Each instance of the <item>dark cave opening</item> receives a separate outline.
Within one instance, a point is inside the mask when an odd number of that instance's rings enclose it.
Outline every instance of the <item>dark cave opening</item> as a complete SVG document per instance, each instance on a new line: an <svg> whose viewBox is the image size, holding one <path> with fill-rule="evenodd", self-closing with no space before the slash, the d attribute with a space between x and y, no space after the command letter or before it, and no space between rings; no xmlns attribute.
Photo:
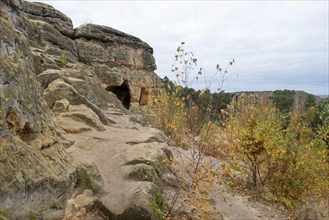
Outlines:
<svg viewBox="0 0 329 220"><path fill-rule="evenodd" d="M125 81L122 85L118 86L109 86L107 89L107 91L110 91L114 93L126 109L129 109L130 107L130 95L129 88L126 82Z"/></svg>

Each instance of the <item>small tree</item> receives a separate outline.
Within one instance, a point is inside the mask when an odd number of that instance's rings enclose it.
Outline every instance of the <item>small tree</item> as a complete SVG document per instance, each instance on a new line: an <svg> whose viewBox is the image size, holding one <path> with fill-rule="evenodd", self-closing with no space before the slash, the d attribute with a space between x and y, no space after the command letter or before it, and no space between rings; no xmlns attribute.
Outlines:
<svg viewBox="0 0 329 220"><path fill-rule="evenodd" d="M185 51L184 46L185 42L181 42L180 46L177 49L177 51L175 55L174 63L172 66L172 72L176 73L176 77L179 85L183 86L185 88L191 87L194 81L199 79L199 77L194 74L194 69L196 68L197 64L197 59L194 55L193 52L189 52ZM192 120L192 111L193 101L190 93L186 96L187 108L187 120L190 130L194 131L194 126ZM197 73L201 75L201 71Z"/></svg>
<svg viewBox="0 0 329 220"><path fill-rule="evenodd" d="M185 42L181 42L180 46L177 49L177 51L175 55L174 63L172 66L172 72L176 73L176 77L178 81L178 84L184 86L184 87L188 87L192 86L193 82L199 78L198 76L194 75L194 71L197 65L197 59L194 55L193 52L189 52L185 51L184 46ZM198 74L202 74L199 70ZM192 74L192 78L191 80L191 76Z"/></svg>
<svg viewBox="0 0 329 220"><path fill-rule="evenodd" d="M224 130L222 134L222 137L227 146L231 159L232 165L242 173L247 176L254 189L264 185L273 175L276 171L277 167L277 163L276 163L284 151L282 144L282 135L281 126L282 120L277 116L275 108L266 100L257 98L257 96L251 95L248 96L242 95L238 97L238 101L233 101L224 112L227 119L224 125Z"/></svg>
<svg viewBox="0 0 329 220"><path fill-rule="evenodd" d="M278 162L279 165L278 170L269 184L269 186L273 194L289 208L291 208L305 202L314 200L319 201L324 198L328 197L329 177L329 165L326 161L326 149L325 145L317 134L313 132L307 117L308 112L303 112L303 107L301 104L300 109L295 109L289 113L289 121L288 128L284 132L284 143L285 150Z"/></svg>
<svg viewBox="0 0 329 220"><path fill-rule="evenodd" d="M221 148L228 148L228 162L234 170L237 170L241 177L242 181L247 180L247 187L251 183L252 188L261 193L267 191L266 198L282 202L286 207L291 208L307 201L320 201L328 196L329 178L329 165L326 161L326 148L325 141L320 137L327 137L321 135L323 131L327 134L328 130L328 126L325 127L319 126L318 133L314 133L308 121L307 112L303 112L303 105L295 106L293 111L284 116L275 108L271 104L268 100L260 99L252 95L247 96L240 96L237 101L233 102L224 113L226 117L223 130L220 134L224 143L227 143Z"/></svg>
<svg viewBox="0 0 329 220"><path fill-rule="evenodd" d="M154 107L155 116L154 119L154 124L161 129L173 140L174 150L176 157L168 167L175 175L178 183L178 187L175 194L169 203L168 209L169 215L177 208L177 201L183 201L184 205L191 207L197 212L202 219L211 219L209 212L210 205L208 199L220 174L219 170L220 166L219 161L211 160L207 157L216 147L215 136L217 127L216 123L210 121L212 99L209 88L197 92L193 89L189 87L195 82L201 80L204 73L202 68L197 69L197 59L192 52L187 52L184 47L185 43L183 41L177 49L172 70L176 74L178 85L173 85L165 78L166 89L157 99L157 103ZM214 81L215 77L206 82L208 86ZM196 105L195 100L201 100L205 101ZM223 71L217 64L217 72ZM232 61L229 65L233 65Z"/></svg>
<svg viewBox="0 0 329 220"><path fill-rule="evenodd" d="M203 68L197 68L198 64L197 63L198 60L195 56L193 52L187 51L184 47L185 43L183 41L177 49L175 56L174 62L172 66L172 70L176 75L178 85L183 87L183 92L186 91L185 97L187 109L187 121L191 132L197 132L197 128L200 128L200 122L203 123L210 119L212 107L210 106L215 102L219 104L220 100L214 100L213 97L215 96L209 96L208 102L201 105L203 114L201 115L193 113L193 107L195 104L195 96L196 90L189 88L197 81L206 85L199 94L200 99L206 100L207 93L210 93L210 89L213 85L217 85L217 90L219 94L223 94L224 88L224 82L234 74L228 73L228 68L234 64L236 60L231 59L226 66L226 68L222 68L219 64L216 64L216 70L211 74L207 73ZM220 95L215 98L221 97ZM196 119L195 117L201 117Z"/></svg>

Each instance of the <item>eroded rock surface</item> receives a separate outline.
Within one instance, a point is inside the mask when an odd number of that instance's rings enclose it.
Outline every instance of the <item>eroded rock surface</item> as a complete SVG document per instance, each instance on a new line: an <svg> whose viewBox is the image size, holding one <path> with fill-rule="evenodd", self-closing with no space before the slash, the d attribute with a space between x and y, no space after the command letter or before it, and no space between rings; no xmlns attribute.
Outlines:
<svg viewBox="0 0 329 220"><path fill-rule="evenodd" d="M108 27L90 24L74 29L70 18L51 6L41 3L34 3L18 0L5 0L0 2L0 218L21 219L94 219L159 219L158 213L153 209L156 205L155 195L162 192L162 176L161 161L165 156L162 150L166 145L166 137L155 129L142 126L133 122L133 117L128 109L149 104L159 84L159 77L153 72L156 68L152 48L138 38Z"/></svg>
<svg viewBox="0 0 329 220"><path fill-rule="evenodd" d="M150 100L152 92L159 86L158 84L159 78L154 72L156 65L153 56L153 50L149 45L137 38L111 28L104 26L89 24L78 27L75 34L79 60L84 63L88 64L94 68L95 72L103 84L103 87L109 91L113 92L123 99L129 92L129 102L133 105L146 105L152 100ZM127 86L119 91L114 90L120 86ZM127 94L121 94L125 88Z"/></svg>
<svg viewBox="0 0 329 220"><path fill-rule="evenodd" d="M0 211L15 219L22 219L34 213L38 216L42 216L45 211L51 212L50 207L54 206L64 208L76 178L76 166L65 151L62 142L55 125L53 115L40 93L40 87L33 66L33 57L28 43L24 19L20 14L21 5L19 1L0 1L0 43L1 47L0 54L0 175Z"/></svg>
<svg viewBox="0 0 329 220"><path fill-rule="evenodd" d="M147 105L151 102L151 98L157 90L161 83L159 78L154 72L156 66L153 54L153 50L149 45L138 38L106 26L91 24L86 24L74 29L70 18L52 7L42 3L33 3L23 1L22 8L26 30L34 61L34 67L37 74L49 74L49 69L66 71L65 76L71 78L77 78L85 81L85 86L89 86L87 94L87 98L93 98L96 105L105 103L99 99L107 96L103 93L113 92L123 104L125 108ZM42 82L50 83L51 79ZM80 90L87 91L84 87ZM56 77L53 73L51 77ZM79 87L75 87L79 92Z"/></svg>
<svg viewBox="0 0 329 220"><path fill-rule="evenodd" d="M101 193L99 194L102 210L110 217L116 219L155 219L159 218L152 208L155 204L155 195L162 192L162 170L161 161L166 158L162 149L167 147L166 143L160 141L157 137L162 135L160 131L149 127L144 127L139 124L132 122L126 115L117 115L111 108L106 114L115 122L115 126L107 126L105 130L100 132L92 131L88 131L81 133L68 135L69 139L74 140L75 144L67 150L82 163L94 163L97 167L103 179L103 185ZM147 141L149 140L159 140L157 141Z"/></svg>
<svg viewBox="0 0 329 220"><path fill-rule="evenodd" d="M74 35L73 25L71 19L61 12L57 10L51 6L43 3L37 3L39 2L31 3L26 1L22 1L22 10L27 13L27 17L32 20L39 20L44 21L50 24L55 27L55 29L62 33L64 35L69 37L73 37Z"/></svg>

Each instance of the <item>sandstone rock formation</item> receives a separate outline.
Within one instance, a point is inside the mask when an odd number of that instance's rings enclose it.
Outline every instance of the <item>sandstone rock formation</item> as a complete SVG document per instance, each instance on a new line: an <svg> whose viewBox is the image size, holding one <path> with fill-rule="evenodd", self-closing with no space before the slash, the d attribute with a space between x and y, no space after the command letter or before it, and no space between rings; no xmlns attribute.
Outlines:
<svg viewBox="0 0 329 220"><path fill-rule="evenodd" d="M158 76L153 72L156 68L155 62L153 56L153 49L147 44L137 38L105 26L86 24L76 29L75 35L79 60L84 63L91 65L94 69L96 74L101 80L105 89L112 92L116 93L123 102L126 107L129 108L129 103L144 105L148 104L152 90L158 86Z"/></svg>
<svg viewBox="0 0 329 220"><path fill-rule="evenodd" d="M27 25L28 37L33 55L36 73L39 74L46 70L53 69L59 69L68 71L65 75L86 81L85 86L91 85L90 90L100 89L114 93L128 110L131 106L147 105L151 100L151 96L160 84L160 80L154 72L156 68L155 61L153 57L153 49L146 43L135 37L116 30L109 27L91 24L86 24L74 29L71 20L65 15L50 6L40 3L32 3L24 1L22 6L25 16L28 20ZM100 91L93 91L94 94L87 94L90 96L100 97ZM99 104L99 99L94 103ZM101 81L101 87L98 85Z"/></svg>
<svg viewBox="0 0 329 220"><path fill-rule="evenodd" d="M160 80L154 72L156 68L152 47L135 37L107 27L89 24L74 29L70 18L49 5L18 0L2 0L0 6L0 216L6 216L11 219L104 219L159 219L158 213L154 209L157 204L155 195L162 192L162 179L161 162L164 157L162 149L166 147L166 137L155 129L144 127L134 122L134 117L128 109L150 104L151 96L156 92Z"/></svg>
<svg viewBox="0 0 329 220"><path fill-rule="evenodd" d="M73 161L64 150L63 144L55 125L53 115L41 95L39 86L33 66L33 57L27 39L24 17L20 17L20 1L0 1L0 19L1 23L0 36L1 51L0 56L0 176L0 210L5 212L12 218L22 219L32 213L38 213L42 214L44 210L54 206L64 208L76 178L76 169Z"/></svg>

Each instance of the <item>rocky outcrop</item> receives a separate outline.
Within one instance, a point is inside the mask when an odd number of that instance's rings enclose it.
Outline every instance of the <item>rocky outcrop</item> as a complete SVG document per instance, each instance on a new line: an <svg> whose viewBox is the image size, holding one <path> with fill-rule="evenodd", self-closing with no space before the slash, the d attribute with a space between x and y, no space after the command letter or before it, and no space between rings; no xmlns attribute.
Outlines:
<svg viewBox="0 0 329 220"><path fill-rule="evenodd" d="M85 71L81 75L93 78L87 84L105 91L114 93L123 104L125 108L148 105L151 101L152 96L160 85L160 80L154 72L156 66L153 54L153 50L149 45L138 38L119 31L109 27L91 24L86 24L74 29L71 20L65 15L48 5L39 3L23 2L22 9L25 13L28 37L34 60L35 69L38 74L49 69L67 69L70 76L72 69ZM98 93L95 97L99 97Z"/></svg>
<svg viewBox="0 0 329 220"><path fill-rule="evenodd" d="M104 89L116 93L123 101L125 95L129 97L131 105L146 105L150 102L151 95L153 92L159 85L160 81L158 77L154 72L156 68L155 61L153 57L153 50L149 45L137 38L111 28L103 26L91 24L86 24L77 28L75 33L78 55L80 61L93 67L97 76L102 81ZM126 89L126 94L119 93ZM119 91L115 89L120 87Z"/></svg>
<svg viewBox="0 0 329 220"><path fill-rule="evenodd" d="M108 219L159 219L156 195L162 191L162 179L161 162L165 156L161 148L166 147L166 137L155 129L144 127L134 122L135 118L128 109L149 104L158 87L159 77L153 72L156 68L152 48L140 39L108 27L89 24L74 29L70 18L49 5L18 0L5 0L0 2L0 166L0 218L25 219L102 219L104 215Z"/></svg>
<svg viewBox="0 0 329 220"><path fill-rule="evenodd" d="M78 38L77 43L79 50L79 57L81 61L88 62L99 62L108 63L112 66L125 66L134 69L140 69L154 71L156 68L155 61L152 55L154 50L149 45L138 38L121 32L109 27L91 24L85 24L76 29L75 37ZM94 54L98 52L100 54ZM106 56L101 56L103 54Z"/></svg>
<svg viewBox="0 0 329 220"><path fill-rule="evenodd" d="M55 125L53 115L40 93L40 87L33 66L33 57L27 39L24 18L20 16L20 9L21 5L19 1L0 1L0 42L1 46L0 61L0 182L0 211L15 219L22 219L31 215L43 216L45 210L49 210L53 206L64 208L72 190L76 176L76 166L70 156L65 152L63 144Z"/></svg>
<svg viewBox="0 0 329 220"><path fill-rule="evenodd" d="M71 19L61 12L55 9L51 6L46 4L35 2L36 3L31 3L26 1L22 1L22 11L26 12L27 17L32 20L37 20L44 21L48 23L61 33L66 36L72 38L74 35L73 25Z"/></svg>

